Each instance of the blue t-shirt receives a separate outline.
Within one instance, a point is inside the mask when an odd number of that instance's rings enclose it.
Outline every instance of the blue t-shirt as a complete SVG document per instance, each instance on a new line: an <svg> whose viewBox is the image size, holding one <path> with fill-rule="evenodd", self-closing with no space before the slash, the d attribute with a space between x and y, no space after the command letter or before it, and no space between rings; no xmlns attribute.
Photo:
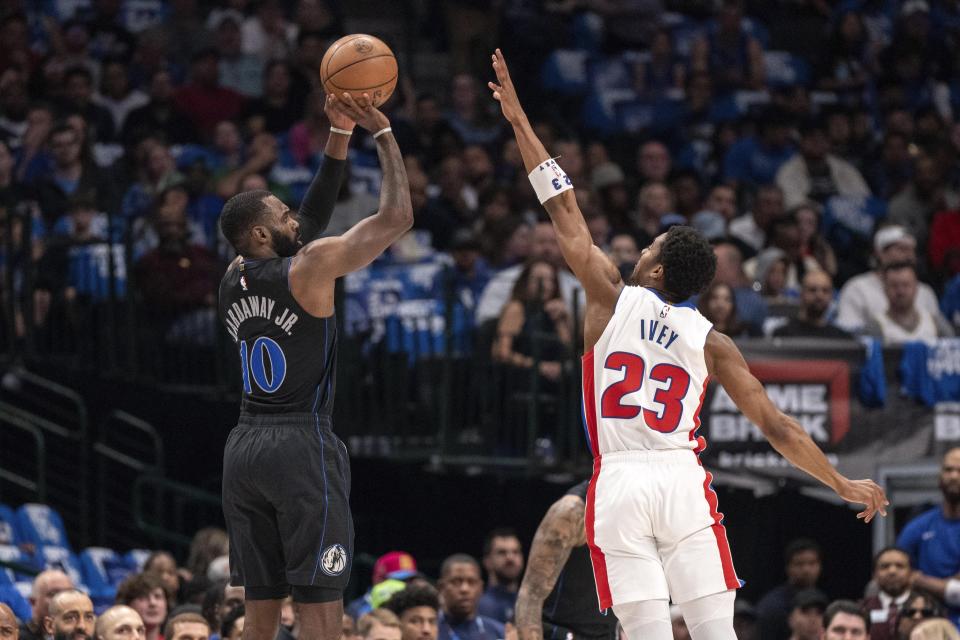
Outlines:
<svg viewBox="0 0 960 640"><path fill-rule="evenodd" d="M944 515L941 507L936 507L922 514L909 522L898 537L897 546L905 550L910 555L913 567L927 575L940 578L952 577L960 572L960 519L948 519Z"/></svg>
<svg viewBox="0 0 960 640"><path fill-rule="evenodd" d="M941 311L948 320L956 326L960 326L960 275L957 275L946 285L943 296L941 298Z"/></svg>
<svg viewBox="0 0 960 640"><path fill-rule="evenodd" d="M438 640L502 640L504 636L504 625L496 620L483 615L452 624L442 612L439 617L439 626Z"/></svg>
<svg viewBox="0 0 960 640"><path fill-rule="evenodd" d="M517 597L517 591L510 591L498 586L489 586L484 593L478 604L478 610L481 616L493 618L498 621L504 623L513 619Z"/></svg>
<svg viewBox="0 0 960 640"><path fill-rule="evenodd" d="M723 173L725 178L748 184L759 185L773 183L780 167L792 157L795 151L791 144L780 149L765 146L757 137L747 137L734 143L726 153L723 164Z"/></svg>

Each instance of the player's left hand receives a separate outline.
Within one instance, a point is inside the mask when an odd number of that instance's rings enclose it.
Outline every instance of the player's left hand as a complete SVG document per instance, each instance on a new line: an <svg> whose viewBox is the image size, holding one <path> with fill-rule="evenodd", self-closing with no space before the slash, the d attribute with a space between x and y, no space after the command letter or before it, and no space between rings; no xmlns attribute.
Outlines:
<svg viewBox="0 0 960 640"><path fill-rule="evenodd" d="M861 480L846 480L844 484L837 489L837 494L847 502L866 505L865 509L856 515L858 519L863 519L865 523L869 523L878 512L883 516L887 516L886 507L890 504L883 489L873 481L868 479Z"/></svg>
<svg viewBox="0 0 960 640"><path fill-rule="evenodd" d="M336 107L337 99L331 94L325 95L324 111L332 127L353 131L356 124L344 110Z"/></svg>

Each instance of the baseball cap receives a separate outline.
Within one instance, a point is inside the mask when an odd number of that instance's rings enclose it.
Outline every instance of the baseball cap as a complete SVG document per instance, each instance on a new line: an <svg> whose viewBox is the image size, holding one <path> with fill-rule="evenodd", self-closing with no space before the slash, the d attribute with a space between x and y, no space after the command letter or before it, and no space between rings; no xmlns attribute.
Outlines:
<svg viewBox="0 0 960 640"><path fill-rule="evenodd" d="M892 225L884 227L877 231L874 237L874 249L877 253L882 251L892 244L900 242L908 242L915 247L917 241L912 234L904 227L899 225Z"/></svg>
<svg viewBox="0 0 960 640"><path fill-rule="evenodd" d="M822 610L829 604L829 600L823 592L814 588L800 590L794 597L793 602L793 608L805 609L813 607L817 607Z"/></svg>
<svg viewBox="0 0 960 640"><path fill-rule="evenodd" d="M694 215L690 222L691 226L701 233L708 241L716 240L725 237L726 233L726 221L720 213L708 210L702 210Z"/></svg>
<svg viewBox="0 0 960 640"><path fill-rule="evenodd" d="M396 593L402 591L407 587L406 583L398 579L387 579L372 587L370 595L370 602L373 608L377 609L390 599Z"/></svg>
<svg viewBox="0 0 960 640"><path fill-rule="evenodd" d="M417 567L413 556L406 552L400 551L391 551L379 557L373 566L372 580L375 585L387 579L405 580L417 575Z"/></svg>
<svg viewBox="0 0 960 640"><path fill-rule="evenodd" d="M596 167L591 174L591 185L594 190L600 190L616 184L620 184L624 182L625 178L623 171L616 163L610 162L604 162Z"/></svg>

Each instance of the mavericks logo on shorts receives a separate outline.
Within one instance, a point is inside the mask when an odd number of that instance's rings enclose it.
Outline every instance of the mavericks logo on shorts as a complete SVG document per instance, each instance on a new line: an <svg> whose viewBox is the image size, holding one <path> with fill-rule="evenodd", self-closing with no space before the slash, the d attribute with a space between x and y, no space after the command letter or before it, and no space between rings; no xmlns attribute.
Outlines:
<svg viewBox="0 0 960 640"><path fill-rule="evenodd" d="M335 544L326 548L323 552L320 561L321 570L326 574L330 576L336 576L341 574L345 569L347 565L347 553L343 546L339 544Z"/></svg>

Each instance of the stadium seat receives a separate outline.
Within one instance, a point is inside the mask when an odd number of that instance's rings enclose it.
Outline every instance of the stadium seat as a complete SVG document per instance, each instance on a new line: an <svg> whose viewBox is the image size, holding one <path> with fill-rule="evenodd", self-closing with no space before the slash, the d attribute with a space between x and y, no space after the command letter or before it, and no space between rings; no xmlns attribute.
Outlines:
<svg viewBox="0 0 960 640"><path fill-rule="evenodd" d="M541 80L546 90L568 95L583 95L587 89L587 64L589 56L587 52L578 50L561 49L551 53L544 63L541 72Z"/></svg>
<svg viewBox="0 0 960 640"><path fill-rule="evenodd" d="M767 83L772 87L782 87L808 84L810 77L810 68L808 63L801 58L785 51L765 51L763 57Z"/></svg>
<svg viewBox="0 0 960 640"><path fill-rule="evenodd" d="M137 573L141 572L146 561L152 552L144 549L134 549L129 551L123 556L123 560L132 572Z"/></svg>
<svg viewBox="0 0 960 640"><path fill-rule="evenodd" d="M16 518L13 510L7 505L0 503L0 545L8 545L17 544L19 540L16 524Z"/></svg>
<svg viewBox="0 0 960 640"><path fill-rule="evenodd" d="M23 542L31 543L38 547L44 546L59 547L67 550L71 549L61 517L56 511L47 505L39 504L25 504L18 509L16 513L18 529Z"/></svg>
<svg viewBox="0 0 960 640"><path fill-rule="evenodd" d="M32 565L31 559L17 547L13 545L0 545L0 560L5 562L18 563L28 567ZM0 584L13 584L18 581L31 579L29 574L17 572L12 568L4 567L0 569Z"/></svg>
<svg viewBox="0 0 960 640"><path fill-rule="evenodd" d="M121 556L111 549L100 547L91 547L82 551L79 558L85 581L90 589L92 594L109 592L111 598L115 593L116 586L132 573L132 570Z"/></svg>
<svg viewBox="0 0 960 640"><path fill-rule="evenodd" d="M10 584L0 584L0 601L8 605L12 610L15 616L21 621L29 621L32 617L32 609L27 598L22 594L18 585ZM30 583L26 583L29 593Z"/></svg>
<svg viewBox="0 0 960 640"><path fill-rule="evenodd" d="M39 569L43 570L52 569L58 569L68 574L73 582L78 588L85 583L80 563L76 556L68 548L64 547L49 545L37 547L35 563Z"/></svg>

